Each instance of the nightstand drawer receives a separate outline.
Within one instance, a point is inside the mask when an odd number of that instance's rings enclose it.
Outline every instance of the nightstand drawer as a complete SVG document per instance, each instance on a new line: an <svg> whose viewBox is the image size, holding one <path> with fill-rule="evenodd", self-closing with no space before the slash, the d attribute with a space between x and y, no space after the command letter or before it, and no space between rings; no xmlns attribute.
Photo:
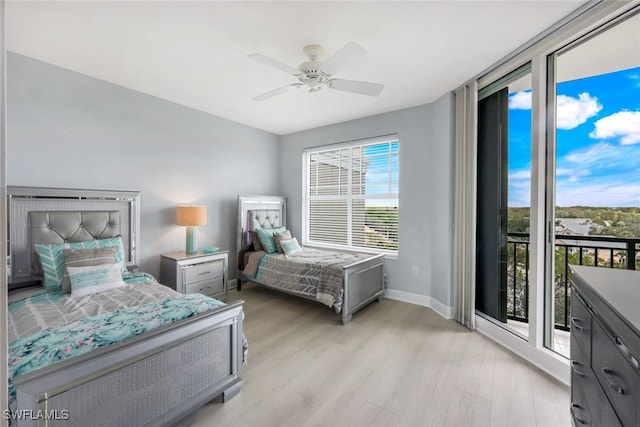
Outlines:
<svg viewBox="0 0 640 427"><path fill-rule="evenodd" d="M201 293L224 301L227 297L228 257L228 251L221 251L211 254L198 253L194 254L188 254L181 252L161 255L161 283L181 293Z"/></svg>
<svg viewBox="0 0 640 427"><path fill-rule="evenodd" d="M186 285L185 290L186 293L201 293L207 295L214 295L219 294L224 292L224 282L222 277L218 277L213 279L190 284Z"/></svg>
<svg viewBox="0 0 640 427"><path fill-rule="evenodd" d="M224 261L221 260L215 261L184 267L184 282L185 286L198 282L212 279L223 276L224 268Z"/></svg>

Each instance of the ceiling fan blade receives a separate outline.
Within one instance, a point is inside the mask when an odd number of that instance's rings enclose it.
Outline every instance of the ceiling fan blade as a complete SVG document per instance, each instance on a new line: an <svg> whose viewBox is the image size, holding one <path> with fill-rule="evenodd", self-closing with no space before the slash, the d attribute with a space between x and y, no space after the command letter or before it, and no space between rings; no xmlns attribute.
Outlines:
<svg viewBox="0 0 640 427"><path fill-rule="evenodd" d="M332 75L339 71L353 61L366 54L366 50L353 42L349 42L336 53L325 61L321 68L322 71L328 75Z"/></svg>
<svg viewBox="0 0 640 427"><path fill-rule="evenodd" d="M293 87L299 86L301 84L293 84L285 86L270 91L254 97L252 99L255 101L262 101L270 98L276 96L283 94L287 92Z"/></svg>
<svg viewBox="0 0 640 427"><path fill-rule="evenodd" d="M279 69L293 75L298 75L303 73L299 69L292 67L275 60L267 57L260 54L249 54L248 57L252 59L262 63Z"/></svg>
<svg viewBox="0 0 640 427"><path fill-rule="evenodd" d="M357 81L341 79L332 79L327 82L328 87L339 90L357 93L370 96L377 96L383 91L384 85L376 83Z"/></svg>

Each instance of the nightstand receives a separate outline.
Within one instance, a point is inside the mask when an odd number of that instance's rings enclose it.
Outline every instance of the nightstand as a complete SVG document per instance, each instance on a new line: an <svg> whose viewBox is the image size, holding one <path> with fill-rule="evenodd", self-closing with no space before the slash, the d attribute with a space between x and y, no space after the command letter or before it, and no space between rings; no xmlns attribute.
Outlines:
<svg viewBox="0 0 640 427"><path fill-rule="evenodd" d="M188 254L181 252L161 255L161 283L181 293L189 293L198 292L226 302L227 297L228 251L220 251L215 253L202 253Z"/></svg>

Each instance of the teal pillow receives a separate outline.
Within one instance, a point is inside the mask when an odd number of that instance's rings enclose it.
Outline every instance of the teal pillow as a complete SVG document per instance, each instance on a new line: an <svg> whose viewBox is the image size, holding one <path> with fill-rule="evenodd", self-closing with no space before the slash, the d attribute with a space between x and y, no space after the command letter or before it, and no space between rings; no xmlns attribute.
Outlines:
<svg viewBox="0 0 640 427"><path fill-rule="evenodd" d="M273 236L276 233L280 233L285 231L287 229L284 227L278 227L280 228L263 229L259 229L255 230L261 243L263 247L265 252L269 254L277 252L277 248Z"/></svg>
<svg viewBox="0 0 640 427"><path fill-rule="evenodd" d="M119 264L123 273L127 273L125 254L121 236L117 236L109 238L89 240L81 242L48 244L35 244L35 250L38 255L44 276L43 285L47 288L51 289L56 288L61 288L64 275L64 249L80 250L85 249L94 249L115 246L116 248L115 261Z"/></svg>

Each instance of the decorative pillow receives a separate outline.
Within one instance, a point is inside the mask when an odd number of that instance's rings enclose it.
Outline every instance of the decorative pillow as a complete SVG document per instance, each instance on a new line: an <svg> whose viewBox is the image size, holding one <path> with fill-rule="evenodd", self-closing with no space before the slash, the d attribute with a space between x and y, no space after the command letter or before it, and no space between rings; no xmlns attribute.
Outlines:
<svg viewBox="0 0 640 427"><path fill-rule="evenodd" d="M290 240L292 237L289 230L286 230L283 232L274 233L273 237L276 248L278 253L284 253L283 249L281 245L281 241L286 240Z"/></svg>
<svg viewBox="0 0 640 427"><path fill-rule="evenodd" d="M116 255L116 261L120 266L123 273L127 272L126 261L121 236L117 236L109 238L89 240L81 242L48 244L36 244L35 249L38 254L44 276L43 284L47 289L61 287L64 271L64 249L73 249L77 250L84 249L94 249L115 246L117 250Z"/></svg>
<svg viewBox="0 0 640 427"><path fill-rule="evenodd" d="M64 249L64 263L65 269L61 285L63 294L71 292L71 285L68 271L68 267L76 267L102 265L111 265L116 264L116 256L117 248L113 246L103 248L74 250L72 249Z"/></svg>
<svg viewBox="0 0 640 427"><path fill-rule="evenodd" d="M253 242L254 251L263 251L264 249L262 245L256 232L255 231L251 231L252 232L250 232L252 244Z"/></svg>
<svg viewBox="0 0 640 427"><path fill-rule="evenodd" d="M112 289L126 286L126 284L122 279L122 273L119 264L109 264L107 265L101 265L78 267L68 267L69 275L71 286L71 297L75 298L102 292Z"/></svg>
<svg viewBox="0 0 640 427"><path fill-rule="evenodd" d="M257 229L256 232L265 252L269 254L278 252L277 250L273 236L274 232L275 233L285 232L285 227L278 227L280 228L264 229Z"/></svg>
<svg viewBox="0 0 640 427"><path fill-rule="evenodd" d="M283 249L285 255L288 255L303 251L296 238L294 236L294 238L287 240L283 240L280 242Z"/></svg>

